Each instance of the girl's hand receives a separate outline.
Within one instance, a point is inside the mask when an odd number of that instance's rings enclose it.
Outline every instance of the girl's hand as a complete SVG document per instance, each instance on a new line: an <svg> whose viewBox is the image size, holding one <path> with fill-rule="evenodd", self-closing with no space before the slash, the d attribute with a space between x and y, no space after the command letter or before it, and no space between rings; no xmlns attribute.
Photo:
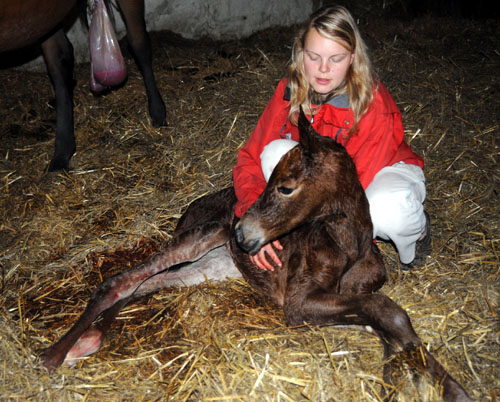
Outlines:
<svg viewBox="0 0 500 402"><path fill-rule="evenodd" d="M254 265L263 270L274 271L274 266L268 261L267 256L279 267L281 267L282 263L275 251L274 248L278 250L284 250L279 240L276 240L271 243L268 243L261 248L254 256L250 255L250 259Z"/></svg>

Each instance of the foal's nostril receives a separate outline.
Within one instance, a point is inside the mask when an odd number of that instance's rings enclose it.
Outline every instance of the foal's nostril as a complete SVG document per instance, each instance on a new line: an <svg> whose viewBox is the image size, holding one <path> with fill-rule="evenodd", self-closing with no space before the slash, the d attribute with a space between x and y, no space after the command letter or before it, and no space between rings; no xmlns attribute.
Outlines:
<svg viewBox="0 0 500 402"><path fill-rule="evenodd" d="M235 228L235 233L237 242L241 245L244 242L245 238L243 232L240 227L238 223Z"/></svg>

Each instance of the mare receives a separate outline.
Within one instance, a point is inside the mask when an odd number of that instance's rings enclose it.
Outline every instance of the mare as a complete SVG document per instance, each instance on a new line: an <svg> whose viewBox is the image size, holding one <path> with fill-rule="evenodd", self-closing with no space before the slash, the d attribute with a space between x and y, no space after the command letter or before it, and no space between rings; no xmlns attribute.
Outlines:
<svg viewBox="0 0 500 402"><path fill-rule="evenodd" d="M74 133L73 104L73 69L74 61L73 48L62 27L62 23L78 5L81 0L26 0L20 1L0 0L0 53L22 48L40 42L48 73L54 89L56 105L56 133L54 154L48 168L49 172L69 168L69 162L76 149ZM166 125L166 110L165 105L157 88L152 68L152 50L144 19L144 0L117 0L127 28L127 36L131 51L143 77L148 99L149 112L154 126Z"/></svg>
<svg viewBox="0 0 500 402"><path fill-rule="evenodd" d="M440 387L445 401L470 401L466 392L425 348L413 328L406 312L387 296L375 292L385 283L386 273L382 257L372 239L372 226L367 198L359 181L353 161L343 147L330 138L318 136L302 111L299 118L300 143L283 156L274 170L263 193L239 221L233 213L236 197L232 187L195 200L180 219L173 236L166 248L141 265L108 278L97 288L80 318L62 338L42 353L42 364L51 371L65 360L91 354L98 350L104 333L120 309L131 300L162 288L174 285L193 276L185 262L196 261L217 248L226 250L239 271L255 290L270 298L276 306L282 308L288 325L311 324L353 326L379 336L387 359L395 355L402 356L429 374ZM265 244L278 238L285 249L278 252L283 265L271 271L261 270L252 264L248 255L256 252ZM231 274L229 264L226 269L206 270L198 274L198 281L223 279ZM392 376L391 362L384 367L384 380L389 383ZM101 315L101 321L93 323Z"/></svg>

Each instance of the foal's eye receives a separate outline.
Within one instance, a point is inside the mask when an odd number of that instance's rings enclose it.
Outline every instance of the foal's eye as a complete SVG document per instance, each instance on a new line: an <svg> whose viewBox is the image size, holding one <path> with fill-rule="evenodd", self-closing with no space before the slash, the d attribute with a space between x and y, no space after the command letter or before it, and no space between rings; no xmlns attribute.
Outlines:
<svg viewBox="0 0 500 402"><path fill-rule="evenodd" d="M293 191L293 189L291 188L280 186L282 187L278 187L278 192L284 195L290 195Z"/></svg>

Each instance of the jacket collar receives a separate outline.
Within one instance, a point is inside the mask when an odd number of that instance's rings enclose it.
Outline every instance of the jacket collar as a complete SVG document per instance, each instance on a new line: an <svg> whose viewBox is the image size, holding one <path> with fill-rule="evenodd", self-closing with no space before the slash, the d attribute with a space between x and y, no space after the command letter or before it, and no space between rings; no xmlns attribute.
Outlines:
<svg viewBox="0 0 500 402"><path fill-rule="evenodd" d="M346 93L343 94L335 97L334 97L323 103L324 104L328 104L338 108L349 108L350 104L349 99ZM287 101L290 101L291 97L291 90L289 84L287 84L284 94L283 99Z"/></svg>

